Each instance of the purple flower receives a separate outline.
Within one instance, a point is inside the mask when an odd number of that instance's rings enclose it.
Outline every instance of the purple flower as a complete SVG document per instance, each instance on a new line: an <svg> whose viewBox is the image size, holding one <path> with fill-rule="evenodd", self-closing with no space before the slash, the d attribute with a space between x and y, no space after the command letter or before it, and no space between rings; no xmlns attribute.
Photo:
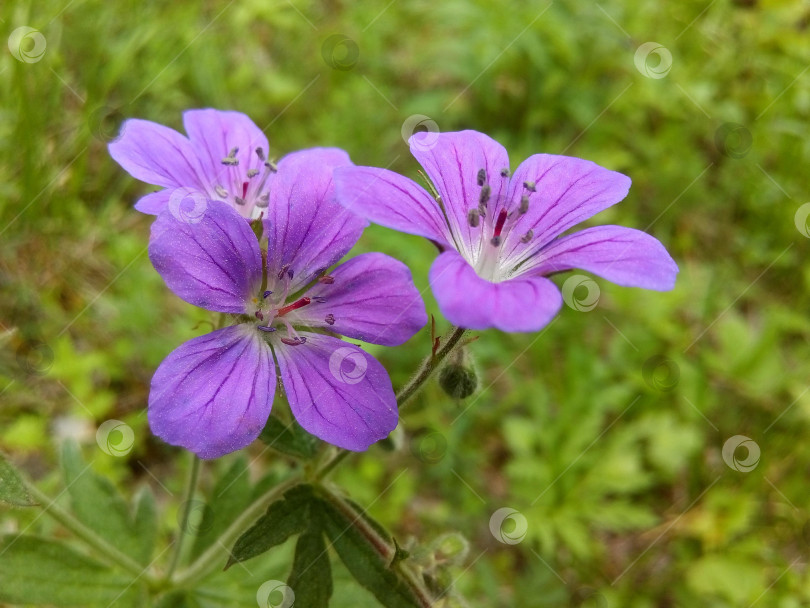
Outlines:
<svg viewBox="0 0 810 608"><path fill-rule="evenodd" d="M366 223L337 204L332 183L333 167L351 164L345 152L335 149L315 149L289 154L277 166L263 231L268 238L266 264L253 230L230 205L210 199L193 219L165 210L153 224L149 250L150 258L170 289L187 302L210 310L236 315L237 324L188 341L170 354L162 363L153 377L149 401L149 423L154 433L171 444L180 445L207 459L217 457L244 447L258 436L269 416L276 387L276 365L294 416L304 429L326 441L350 450L362 450L388 435L397 423L396 401L388 374L378 361L358 347L330 335L326 331L377 344L398 345L409 339L427 321L424 305L404 264L380 253L362 254L328 271L356 243Z"/></svg>
<svg viewBox="0 0 810 608"><path fill-rule="evenodd" d="M196 207L201 207L204 200L220 200L232 206L245 218L255 218L268 204L268 179L276 169L268 156L268 140L261 130L244 114L238 112L204 109L185 111L183 121L188 138L170 128L146 120L132 119L125 121L120 136L108 146L110 154L134 178L166 188L142 197L135 205L136 209L147 214L158 214L170 204L176 209L182 206L184 198L196 195Z"/></svg>
<svg viewBox="0 0 810 608"><path fill-rule="evenodd" d="M562 305L560 290L545 276L577 267L619 284L663 291L673 289L678 268L659 241L642 231L616 226L598 226L560 237L562 233L623 199L629 191L630 178L579 158L542 154L529 156L512 175L506 150L491 138L474 130L450 133L417 133L409 140L411 151L427 173L439 195L438 201L415 182L391 171L369 167L346 167L335 170L336 199L346 208L374 222L433 240L442 251L430 269L430 284L442 312L453 324L470 329L496 328L515 332L539 330L553 318Z"/></svg>

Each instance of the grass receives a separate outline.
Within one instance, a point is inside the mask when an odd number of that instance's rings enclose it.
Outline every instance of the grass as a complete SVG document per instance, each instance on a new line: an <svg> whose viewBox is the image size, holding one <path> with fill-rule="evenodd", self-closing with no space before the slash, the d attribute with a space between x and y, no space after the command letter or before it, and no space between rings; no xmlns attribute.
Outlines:
<svg viewBox="0 0 810 608"><path fill-rule="evenodd" d="M416 174L400 129L411 115L426 115L443 131L474 127L506 145L514 164L536 151L580 156L628 174L635 182L627 199L597 220L645 229L664 242L682 268L675 291L663 294L617 287L598 279L600 302L590 313L566 309L544 332L525 336L485 332L472 347L482 391L455 404L432 385L404 415L395 453L355 459L335 477L402 539L415 538L422 546L451 529L471 542L468 557L444 573L475 606L800 606L810 602L806 492L810 343L806 222L795 214L806 200L810 92L807 6L776 2L588 3L510 5L490 1L266 2L145 3L136 9L96 0L19 2L0 7L4 35L23 25L39 29L48 45L39 61L26 63L0 52L0 316L3 350L0 360L0 446L46 490L58 488L57 446L66 436L79 437L95 468L131 493L148 483L160 497L165 540L176 526L177 499L183 477L177 453L150 436L144 414L150 375L164 356L183 340L199 333L208 316L180 302L167 291L145 255L150 219L132 210L132 201L149 190L118 168L105 151L124 117L140 117L180 128L182 111L193 106L238 109L266 128L275 155L318 144L344 147L356 162ZM433 252L431 244L373 226L364 235L358 250L380 250L406 261L423 290ZM136 446L125 459L106 456L95 446L95 428L106 419L124 420L135 430ZM430 345L425 331L405 347L376 351L400 386ZM489 531L490 515L500 507L512 507L527 519L526 537L517 545L500 544ZM657 41L671 53L671 70L662 78L647 78L634 65L634 53L646 41ZM725 441L739 434L753 439L761 453L756 469L733 471L720 454ZM48 534L51 524L24 511L2 512L2 526ZM348 584L340 571L334 605L373 605ZM265 558L257 573L286 577L284 554ZM250 602L264 578L247 579L234 606ZM265 455L252 464L257 475L278 465ZM350 40L331 48L338 33Z"/></svg>

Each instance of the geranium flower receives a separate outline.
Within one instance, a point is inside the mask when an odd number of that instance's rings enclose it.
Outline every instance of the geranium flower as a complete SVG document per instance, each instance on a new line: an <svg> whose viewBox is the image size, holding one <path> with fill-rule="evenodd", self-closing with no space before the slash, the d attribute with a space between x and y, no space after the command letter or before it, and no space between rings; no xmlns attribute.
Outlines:
<svg viewBox="0 0 810 608"><path fill-rule="evenodd" d="M625 198L630 186L629 177L577 158L545 154L529 156L512 175L506 150L490 137L474 131L416 134L409 139L411 153L419 161L438 192L438 199L409 179L391 171L369 167L343 167L335 170L336 197L344 207L378 224L431 239L442 251L430 269L429 282L445 318L458 326L473 329L497 328L508 332L538 331L554 317L562 305L561 292L546 276L579 267L618 284L663 291L673 289L678 268L659 241L644 232L619 226L600 226L560 237L565 231Z"/></svg>
<svg viewBox="0 0 810 608"><path fill-rule="evenodd" d="M120 136L108 146L110 154L128 173L139 180L166 188L142 197L135 205L136 210L149 214L158 214L168 206L175 194L175 204L179 205L183 197L193 192L203 196L207 199L223 201L235 208L245 218L256 218L268 204L268 179L277 168L269 157L268 140L262 131L245 115L239 112L203 109L184 111L183 122L188 138L168 127L147 120L131 119L124 122Z"/></svg>
<svg viewBox="0 0 810 608"><path fill-rule="evenodd" d="M304 429L325 441L350 450L364 450L393 431L398 419L395 396L387 372L379 362L359 347L322 332L326 331L377 344L398 345L409 339L427 320L424 305L405 264L379 253L362 254L328 271L356 243L366 223L334 202L332 167L350 164L345 152L334 149L314 149L291 154L280 161L263 225L269 243L264 264L259 243L250 226L234 208L221 201L205 201L204 208L191 218L167 208L153 224L149 250L150 258L170 289L183 300L206 309L234 315L238 323L190 340L171 353L158 368L152 380L148 413L151 431L169 443L185 447L203 458L214 458L246 446L259 435L270 413L276 386L276 365L294 417Z"/></svg>

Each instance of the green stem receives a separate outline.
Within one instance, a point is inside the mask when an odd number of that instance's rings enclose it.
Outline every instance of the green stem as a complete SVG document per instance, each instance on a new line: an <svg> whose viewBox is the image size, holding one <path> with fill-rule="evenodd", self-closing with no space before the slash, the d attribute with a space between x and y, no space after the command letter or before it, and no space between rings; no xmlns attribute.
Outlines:
<svg viewBox="0 0 810 608"><path fill-rule="evenodd" d="M419 392L425 383L440 366L443 360L460 346L462 339L467 329L453 328L444 344L435 354L428 355L422 362L418 370L408 383L399 390L396 395L397 404L399 409L403 408L408 401ZM340 450L337 454L316 470L314 477L318 481L327 475L344 460L354 452Z"/></svg>
<svg viewBox="0 0 810 608"><path fill-rule="evenodd" d="M301 476L297 476L269 490L250 505L220 536L199 558L173 578L173 585L177 587L186 587L191 586L209 574L221 561L221 547L230 547L247 528L251 524L259 517L266 507L289 488L302 481ZM459 347L466 330L462 328L452 328L444 344L435 354L431 353L423 361L413 378L397 392L396 398L399 409L415 395L438 368L443 360ZM311 477L312 482L321 480L349 456L355 452L340 450L323 465L316 468Z"/></svg>
<svg viewBox="0 0 810 608"><path fill-rule="evenodd" d="M182 512L180 524L179 536L175 546L174 553L171 563L167 572L166 579L171 577L180 563L184 541L187 535L187 531L192 504L192 500L195 493L199 476L201 461L194 453L190 453L191 461L182 506L181 504Z"/></svg>
<svg viewBox="0 0 810 608"><path fill-rule="evenodd" d="M147 571L145 567L107 542L104 538L99 535L57 504L52 499L30 483L25 483L30 494L43 508L46 513L93 549L100 555L105 557L109 560L137 578L141 578L152 587L157 586L157 581L153 575Z"/></svg>
<svg viewBox="0 0 810 608"><path fill-rule="evenodd" d="M231 546L252 523L259 517L269 504L273 502L290 488L300 482L299 477L294 477L270 489L259 497L252 503L231 524L208 548L202 555L189 566L176 574L171 582L174 587L190 587L204 578L218 566L225 566L222 557L222 548Z"/></svg>

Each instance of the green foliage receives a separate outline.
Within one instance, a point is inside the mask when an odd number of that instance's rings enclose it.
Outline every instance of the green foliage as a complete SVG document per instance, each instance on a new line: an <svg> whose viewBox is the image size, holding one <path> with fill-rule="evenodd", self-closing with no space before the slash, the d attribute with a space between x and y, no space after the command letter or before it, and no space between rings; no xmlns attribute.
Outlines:
<svg viewBox="0 0 810 608"><path fill-rule="evenodd" d="M0 451L0 503L13 506L32 506L36 504L18 473L8 460L4 454Z"/></svg>
<svg viewBox="0 0 810 608"><path fill-rule="evenodd" d="M274 415L271 415L259 437L261 441L273 449L283 454L305 460L315 455L321 442L313 436L307 433L294 420L286 424Z"/></svg>

